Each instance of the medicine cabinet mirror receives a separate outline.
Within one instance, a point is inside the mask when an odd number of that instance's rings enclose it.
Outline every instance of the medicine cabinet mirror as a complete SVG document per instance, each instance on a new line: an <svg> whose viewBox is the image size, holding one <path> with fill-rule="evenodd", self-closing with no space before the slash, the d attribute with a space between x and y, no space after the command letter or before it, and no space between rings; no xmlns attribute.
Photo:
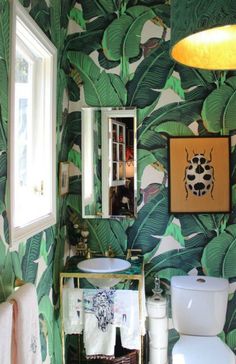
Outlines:
<svg viewBox="0 0 236 364"><path fill-rule="evenodd" d="M136 194L137 186L136 161L136 109L132 108L88 108L82 108L82 203L83 217L90 218L135 217L137 212L137 198Z"/></svg>
<svg viewBox="0 0 236 364"><path fill-rule="evenodd" d="M10 209L9 213L10 231L10 243L15 243L32 236L56 223L56 196L55 192L56 184L56 163L55 159L56 137L55 121L56 115L56 88L57 52L54 46L19 2L15 0L11 2L11 54L10 87L10 126L9 130L10 160L8 171L8 179L10 183Z"/></svg>

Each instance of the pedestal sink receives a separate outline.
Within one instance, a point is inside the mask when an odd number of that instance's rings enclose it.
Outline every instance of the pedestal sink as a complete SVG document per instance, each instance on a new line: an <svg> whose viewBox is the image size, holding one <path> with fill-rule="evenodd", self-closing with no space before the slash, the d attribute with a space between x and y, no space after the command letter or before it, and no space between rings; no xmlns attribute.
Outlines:
<svg viewBox="0 0 236 364"><path fill-rule="evenodd" d="M128 261L118 258L98 257L100 258L95 258L89 259L79 262L77 266L81 271L93 274L102 274L103 278L92 278L86 277L87 280L93 285L100 288L110 288L119 283L122 278L118 278L112 277L112 273L117 273L129 269L131 265ZM104 278L104 274L111 274L111 277L107 276Z"/></svg>

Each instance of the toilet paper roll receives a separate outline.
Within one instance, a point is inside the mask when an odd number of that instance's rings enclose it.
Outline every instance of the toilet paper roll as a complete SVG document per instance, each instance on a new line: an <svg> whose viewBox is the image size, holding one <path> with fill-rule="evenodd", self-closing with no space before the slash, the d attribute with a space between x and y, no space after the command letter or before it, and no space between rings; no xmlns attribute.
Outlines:
<svg viewBox="0 0 236 364"><path fill-rule="evenodd" d="M165 331L169 330L168 329L168 319L166 318L162 319L153 319L149 320L149 328L148 328L150 332L155 333L153 334Z"/></svg>
<svg viewBox="0 0 236 364"><path fill-rule="evenodd" d="M168 343L168 322L167 318L163 319L151 319L149 322L149 331L150 345L154 347L155 348L163 348L167 347Z"/></svg>
<svg viewBox="0 0 236 364"><path fill-rule="evenodd" d="M165 349L160 349L150 348L149 355L149 364L166 364L168 363L168 359L167 348Z"/></svg>

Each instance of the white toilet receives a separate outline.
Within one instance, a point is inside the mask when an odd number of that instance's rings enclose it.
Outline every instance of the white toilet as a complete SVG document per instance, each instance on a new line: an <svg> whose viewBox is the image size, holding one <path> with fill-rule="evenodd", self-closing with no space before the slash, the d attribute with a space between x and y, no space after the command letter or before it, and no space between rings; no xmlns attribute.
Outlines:
<svg viewBox="0 0 236 364"><path fill-rule="evenodd" d="M236 362L234 353L231 350L217 335L222 331L225 321L228 297L228 291L229 285L226 279L202 276L176 276L171 278L171 289L172 315L174 327L180 334L180 338L174 346L172 353L172 364L235 364Z"/></svg>

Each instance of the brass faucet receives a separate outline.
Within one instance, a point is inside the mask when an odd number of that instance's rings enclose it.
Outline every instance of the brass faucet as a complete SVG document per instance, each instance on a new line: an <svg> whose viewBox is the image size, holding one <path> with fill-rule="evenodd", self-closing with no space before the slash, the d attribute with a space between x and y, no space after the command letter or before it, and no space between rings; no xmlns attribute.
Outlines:
<svg viewBox="0 0 236 364"><path fill-rule="evenodd" d="M131 258L136 257L136 260L138 256L142 254L142 249L127 249L126 260L133 259Z"/></svg>
<svg viewBox="0 0 236 364"><path fill-rule="evenodd" d="M105 256L108 257L114 257L115 255L112 249L111 245L110 244L107 251L105 251Z"/></svg>
<svg viewBox="0 0 236 364"><path fill-rule="evenodd" d="M89 247L87 250L86 257L86 259L91 259L92 257L92 253Z"/></svg>
<svg viewBox="0 0 236 364"><path fill-rule="evenodd" d="M131 249L127 249L127 251L126 260L127 260L131 259L132 255L132 253Z"/></svg>

